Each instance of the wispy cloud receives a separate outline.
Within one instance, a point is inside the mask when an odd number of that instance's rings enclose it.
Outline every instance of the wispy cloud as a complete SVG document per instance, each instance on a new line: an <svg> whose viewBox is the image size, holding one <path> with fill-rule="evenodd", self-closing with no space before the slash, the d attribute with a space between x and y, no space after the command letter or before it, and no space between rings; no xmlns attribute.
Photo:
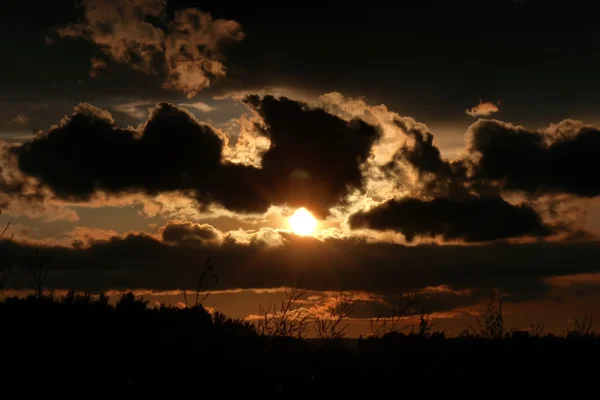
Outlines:
<svg viewBox="0 0 600 400"><path fill-rule="evenodd" d="M480 103L472 108L465 110L466 114L467 114L473 117L488 116L499 111L499 107L500 103L499 102L496 104L492 102L486 102L480 101Z"/></svg>
<svg viewBox="0 0 600 400"><path fill-rule="evenodd" d="M216 108L207 104L203 102L196 102L194 103L184 103L178 104L179 107L183 107L190 108L200 111L204 112L208 112L216 110Z"/></svg>

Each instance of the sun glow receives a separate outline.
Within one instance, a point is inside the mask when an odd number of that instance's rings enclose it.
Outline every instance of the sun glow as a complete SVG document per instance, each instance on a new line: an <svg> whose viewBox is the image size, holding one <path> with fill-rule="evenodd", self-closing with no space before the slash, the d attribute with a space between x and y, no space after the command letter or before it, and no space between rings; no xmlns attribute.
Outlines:
<svg viewBox="0 0 600 400"><path fill-rule="evenodd" d="M289 219L289 224L292 230L295 234L303 236L312 234L315 230L317 226L317 221L315 218L306 208L303 207L296 210L293 215Z"/></svg>

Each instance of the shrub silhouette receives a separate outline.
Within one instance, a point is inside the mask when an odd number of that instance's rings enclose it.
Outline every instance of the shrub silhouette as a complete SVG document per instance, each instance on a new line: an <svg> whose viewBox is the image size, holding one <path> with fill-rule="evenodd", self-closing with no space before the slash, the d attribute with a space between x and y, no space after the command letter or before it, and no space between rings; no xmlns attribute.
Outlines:
<svg viewBox="0 0 600 400"><path fill-rule="evenodd" d="M477 317L476 318L478 329L470 327L460 335L467 336L473 335L480 338L489 339L501 339L505 336L506 332L504 325L504 322L502 308L502 300L499 300L497 305L495 299L495 294L493 291L492 293L485 312Z"/></svg>
<svg viewBox="0 0 600 400"><path fill-rule="evenodd" d="M148 311L147 307L148 301L141 298L136 298L132 292L129 292L122 294L115 307L115 312L120 313L138 314Z"/></svg>
<svg viewBox="0 0 600 400"><path fill-rule="evenodd" d="M589 312L588 313L587 309L581 317L574 316L574 326L572 330L567 330L567 336L573 338L585 338L589 337L593 335L592 327L593 319L593 313Z"/></svg>

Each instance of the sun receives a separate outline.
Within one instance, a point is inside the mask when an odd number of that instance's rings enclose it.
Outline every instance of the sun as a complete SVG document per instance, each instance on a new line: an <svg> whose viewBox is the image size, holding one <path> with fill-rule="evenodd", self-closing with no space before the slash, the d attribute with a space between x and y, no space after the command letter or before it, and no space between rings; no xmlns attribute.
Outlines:
<svg viewBox="0 0 600 400"><path fill-rule="evenodd" d="M306 208L302 207L302 208L297 209L289 219L289 223L292 230L295 234L299 235L304 236L312 234L315 230L317 226L317 221L315 218Z"/></svg>

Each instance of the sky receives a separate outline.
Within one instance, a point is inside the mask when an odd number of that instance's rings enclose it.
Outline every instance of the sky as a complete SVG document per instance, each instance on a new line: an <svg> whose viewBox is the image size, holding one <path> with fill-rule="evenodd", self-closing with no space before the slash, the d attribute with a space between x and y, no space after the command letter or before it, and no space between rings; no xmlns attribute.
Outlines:
<svg viewBox="0 0 600 400"><path fill-rule="evenodd" d="M155 302L183 302L182 289L192 290L208 256L219 279L211 283L207 305L234 317L254 319L261 305L282 300L284 285L309 289L302 304L313 316L324 314L337 294L345 292L357 302L348 332L354 335L369 333L369 318L390 315L401 293L414 293L438 329L453 333L471 325L493 291L502 296L507 322L521 330L542 321L549 331L565 331L584 310L600 312L600 184L596 176L600 151L599 68L600 5L582 1L427 1L399 3L396 8L353 6L346 2L303 2L301 6L207 1L135 0L60 0L32 6L8 0L1 15L3 60L0 66L0 224L11 224L2 246L12 263L23 264L39 256L49 268L48 283L55 289L114 293L131 290ZM317 219L315 232L300 236L289 220L298 208L305 208ZM19 276L13 290L25 290L32 282Z"/></svg>

